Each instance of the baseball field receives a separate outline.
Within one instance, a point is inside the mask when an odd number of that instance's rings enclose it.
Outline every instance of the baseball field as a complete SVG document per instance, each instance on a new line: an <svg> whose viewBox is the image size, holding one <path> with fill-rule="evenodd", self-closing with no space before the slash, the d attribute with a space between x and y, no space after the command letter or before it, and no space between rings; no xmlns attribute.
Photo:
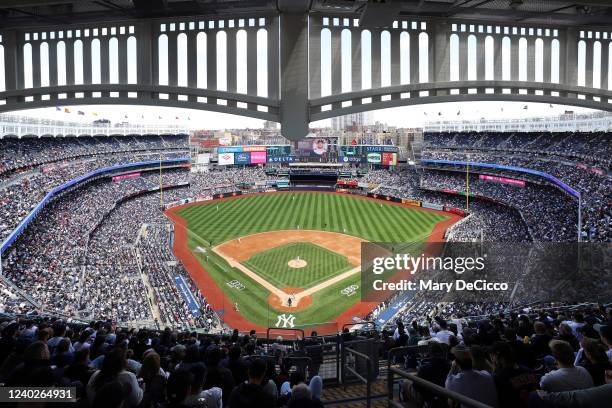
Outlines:
<svg viewBox="0 0 612 408"><path fill-rule="evenodd" d="M332 331L351 321L353 317L362 317L376 305L360 302L360 250L362 242L421 242L442 238L431 234L437 230L437 235L457 219L445 213L345 194L314 192L286 192L249 195L185 205L168 210L167 214L175 223L175 251L210 303L228 325L244 330L252 329L263 330L268 327L291 328L327 328Z"/></svg>

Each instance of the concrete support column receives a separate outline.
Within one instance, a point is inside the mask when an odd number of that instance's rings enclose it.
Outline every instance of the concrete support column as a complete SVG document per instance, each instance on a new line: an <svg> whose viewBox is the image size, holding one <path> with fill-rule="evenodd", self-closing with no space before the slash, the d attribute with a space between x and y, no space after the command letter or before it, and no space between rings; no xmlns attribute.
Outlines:
<svg viewBox="0 0 612 408"><path fill-rule="evenodd" d="M527 79L530 83L535 81L535 38L531 37L527 37Z"/></svg>
<svg viewBox="0 0 612 408"><path fill-rule="evenodd" d="M57 42L54 40L49 40L48 43L48 47L49 53L48 58L49 58L48 62L49 68L49 86L56 86L58 83L58 73L57 50Z"/></svg>
<svg viewBox="0 0 612 408"><path fill-rule="evenodd" d="M257 33L256 29L249 29L247 32L247 94L252 95L257 95ZM248 108L254 110L258 108L253 104L248 104ZM232 69L236 72L236 66ZM234 58L234 64L236 64L235 57Z"/></svg>
<svg viewBox="0 0 612 408"><path fill-rule="evenodd" d="M268 97L273 100L279 99L280 78L279 73L280 68L279 65L280 53L279 30L279 17L270 17L267 21L269 20L267 39L267 50L268 80ZM320 68L320 61L319 63L319 70Z"/></svg>
<svg viewBox="0 0 612 408"><path fill-rule="evenodd" d="M5 76L5 89L8 91L23 89L23 44L18 40L16 31L9 31L2 34L4 50ZM16 97L10 97L5 100L7 104L20 102L22 98Z"/></svg>
<svg viewBox="0 0 612 408"><path fill-rule="evenodd" d="M589 88L593 87L593 63L594 45L594 41L590 39L585 40L586 45L585 60L585 86Z"/></svg>
<svg viewBox="0 0 612 408"><path fill-rule="evenodd" d="M74 52L74 41L70 40L65 41L66 49L66 53L65 57L66 57L65 63L66 69L66 85L73 85L75 81L75 75ZM70 92L68 96L72 96L74 94Z"/></svg>
<svg viewBox="0 0 612 408"><path fill-rule="evenodd" d="M342 27L331 27L331 94L336 95L342 93L342 60L341 37Z"/></svg>
<svg viewBox="0 0 612 408"><path fill-rule="evenodd" d="M578 69L578 30L572 27L569 27L563 30L559 30L560 34L564 30L564 35L560 40L560 56L561 60L560 67L560 78L561 82L567 85L577 85Z"/></svg>
<svg viewBox="0 0 612 408"><path fill-rule="evenodd" d="M519 38L515 36L511 38L510 57L511 72L510 76L512 81L519 81L519 68L520 64L519 53ZM518 93L518 91L513 91L513 93Z"/></svg>
<svg viewBox="0 0 612 408"><path fill-rule="evenodd" d="M137 83L145 85L151 85L157 83L158 75L158 52L157 48L158 44L157 36L152 29L152 23L144 20L135 26L135 32L137 43ZM138 92L138 99L149 100L154 96L149 92Z"/></svg>
<svg viewBox="0 0 612 408"><path fill-rule="evenodd" d="M226 35L226 53L227 63L226 67L227 83L227 91L236 93L237 87L237 56L236 37L237 31L232 28L225 29ZM250 61L247 60L247 78L249 73L254 67L256 72L256 67L249 64ZM249 47L249 40L248 38L252 30L247 30L247 54Z"/></svg>
<svg viewBox="0 0 612 408"><path fill-rule="evenodd" d="M207 43L207 88L211 90L217 90L217 63L216 58L217 50L216 43L217 45L217 40L216 36L217 32L216 30L209 30L206 37ZM207 103L212 104L216 104L216 98L207 97Z"/></svg>
<svg viewBox="0 0 612 408"><path fill-rule="evenodd" d="M476 39L477 43L476 48L476 60L477 64L476 75L477 80L485 80L485 70L486 58L485 43L486 37L483 35L476 35Z"/></svg>
<svg viewBox="0 0 612 408"><path fill-rule="evenodd" d="M197 88L197 65L198 61L197 48L197 32L193 31L189 31L187 34L187 84L189 88ZM196 102L198 97L191 96L189 98L189 102Z"/></svg>
<svg viewBox="0 0 612 408"><path fill-rule="evenodd" d="M308 77L308 12L284 12L280 14L281 43L280 48L281 98L282 102L280 106L281 133L287 138L293 140L304 137L309 133L309 126Z"/></svg>
<svg viewBox="0 0 612 408"><path fill-rule="evenodd" d="M551 40L548 36L543 39L543 79L542 77L544 83L551 83L551 60L552 56L551 49Z"/></svg>
<svg viewBox="0 0 612 408"><path fill-rule="evenodd" d="M310 80L309 85L309 94L311 99L315 99L321 97L321 36L322 22L320 16L313 16L309 18L309 34L310 38L309 45L309 76Z"/></svg>
<svg viewBox="0 0 612 408"><path fill-rule="evenodd" d="M118 36L118 67L119 71L118 82L121 84L127 84L128 80L127 52L127 36ZM120 92L120 97L127 97L127 92Z"/></svg>
<svg viewBox="0 0 612 408"><path fill-rule="evenodd" d="M168 50L167 54L168 58L168 86L178 86L178 56L177 37L176 32L167 32L168 42ZM174 99L172 95L170 99Z"/></svg>
<svg viewBox="0 0 612 408"><path fill-rule="evenodd" d="M41 85L41 75L40 52L40 42L36 41L31 43L32 47L32 82L33 88L39 88ZM39 99L36 96L35 99Z"/></svg>
<svg viewBox="0 0 612 408"><path fill-rule="evenodd" d="M467 46L468 35L465 33L458 33L459 41L459 45L458 49L459 59L459 81L468 81L468 44Z"/></svg>
<svg viewBox="0 0 612 408"><path fill-rule="evenodd" d="M352 91L357 91L362 89L362 59L361 36L361 30L355 28L351 30L351 59L352 63L351 70Z"/></svg>
<svg viewBox="0 0 612 408"><path fill-rule="evenodd" d="M371 32L371 89L377 89L381 87L381 30L377 29L372 29ZM380 99L378 98L372 98L373 103L374 102Z"/></svg>
<svg viewBox="0 0 612 408"><path fill-rule="evenodd" d="M430 82L448 82L450 79L450 28L449 24L441 22L437 22L434 27L434 31L429 34L430 41L433 42L432 56L430 58L430 65L432 73L429 78ZM448 90L441 90L436 92L436 96L444 96L448 95Z"/></svg>
<svg viewBox="0 0 612 408"><path fill-rule="evenodd" d="M494 43L493 48L494 56L493 54L494 66L494 80L502 81L503 77L503 70L502 65L503 61L502 50L502 45L503 37L499 36L493 36Z"/></svg>
<svg viewBox="0 0 612 408"><path fill-rule="evenodd" d="M602 41L601 44L602 45L601 50L601 79L600 88L605 89L610 89L609 84L609 78L608 74L609 70L609 41Z"/></svg>
<svg viewBox="0 0 612 408"><path fill-rule="evenodd" d="M397 29L390 30L390 63L391 73L390 78L392 86L399 85L401 84L401 80L400 45L400 37L401 31Z"/></svg>

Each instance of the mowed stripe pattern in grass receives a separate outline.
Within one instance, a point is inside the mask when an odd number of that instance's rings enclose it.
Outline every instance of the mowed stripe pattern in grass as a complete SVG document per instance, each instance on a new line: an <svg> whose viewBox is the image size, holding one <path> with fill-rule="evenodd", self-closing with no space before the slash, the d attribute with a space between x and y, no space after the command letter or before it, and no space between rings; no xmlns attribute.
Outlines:
<svg viewBox="0 0 612 408"><path fill-rule="evenodd" d="M369 241L380 242L407 242L421 239L430 234L434 225L446 218L444 215L393 205L349 195L331 194L311 192L307 193L264 194L242 197L238 199L217 201L184 208L178 213L187 220L190 232L214 245L242 236L268 231L302 229L338 232L360 237Z"/></svg>
<svg viewBox="0 0 612 408"><path fill-rule="evenodd" d="M243 264L279 288L291 287L296 288L308 288L326 280L331 277L353 268L345 257L313 244L300 242L285 245L262 252L253 256ZM304 268L290 268L287 262L298 257L308 263Z"/></svg>

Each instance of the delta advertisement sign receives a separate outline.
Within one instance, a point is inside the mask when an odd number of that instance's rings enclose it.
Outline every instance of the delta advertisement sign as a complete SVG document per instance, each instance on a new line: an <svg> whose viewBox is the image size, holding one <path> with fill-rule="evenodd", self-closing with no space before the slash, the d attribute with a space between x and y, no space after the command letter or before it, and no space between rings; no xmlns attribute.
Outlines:
<svg viewBox="0 0 612 408"><path fill-rule="evenodd" d="M267 162L270 163L289 163L294 162L296 161L296 157L291 155L283 156L272 156L268 155L267 158Z"/></svg>

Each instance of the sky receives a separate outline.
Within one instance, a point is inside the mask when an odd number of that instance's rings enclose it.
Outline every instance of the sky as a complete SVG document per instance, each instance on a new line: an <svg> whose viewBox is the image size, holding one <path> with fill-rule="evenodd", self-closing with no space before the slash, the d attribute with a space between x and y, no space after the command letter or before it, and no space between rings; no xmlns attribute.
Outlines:
<svg viewBox="0 0 612 408"><path fill-rule="evenodd" d="M103 118L110 119L113 123L125 121L136 124L174 124L192 129L219 129L262 128L263 120L234 115L188 109L160 107L121 105L112 106L101 105L97 106L68 106L70 113L59 112L54 108L37 109L20 111L15 114L40 118L90 123L94 120ZM530 103L504 102L463 102L461 103L446 103L394 108L374 111L373 120L400 127L422 127L426 122L442 120L466 120L524 118L538 116L552 116L562 114L567 110L577 112L596 112L592 110L568 106ZM312 128L329 126L329 120L310 123ZM85 115L77 114L80 109ZM526 104L528 109L523 109Z"/></svg>
<svg viewBox="0 0 612 408"><path fill-rule="evenodd" d="M196 129L259 128L264 124L262 120L204 111L173 108L142 106L99 105L69 107L70 113L59 112L55 107L23 111L16 114L83 122L104 118L117 122L164 124L176 124ZM375 111L373 115L373 120L400 127L418 127L429 121L438 120L455 120L502 119L557 115L569 110L576 112L588 112L588 109L546 104L528 104L517 102L460 102L395 108ZM267 33L262 28L257 31L257 95L267 97L267 53L266 49ZM321 96L331 95L331 37L328 29L323 29L321 36ZM237 33L237 92L246 93L247 60L246 32L242 30ZM341 36L341 50L342 92L351 91L351 79L350 31L344 30ZM221 31L217 36L217 85L220 90L227 90L226 63L227 34ZM361 32L362 52L362 87L367 90L371 85L371 39L368 30ZM197 38L197 87L206 87L206 33L200 33ZM177 37L178 86L187 86L187 38L182 34ZM381 40L381 86L390 86L390 36L384 31ZM400 37L400 79L402 83L409 83L409 34L405 32ZM168 36L162 35L159 39L159 82L162 86L168 83ZM458 39L453 35L450 40L450 80L459 80ZM137 75L135 54L137 45L133 36L128 42L128 83L137 83ZM419 38L420 82L427 82L427 39L423 33ZM117 42L113 37L109 43L110 83L118 83ZM100 42L95 38L92 42L92 83L100 83ZM468 79L476 79L476 37L468 39ZM612 89L612 72L608 84L601 84L599 71L602 47L594 49L594 61L593 86ZM44 44L41 48L41 86L47 86L49 81L49 48ZM485 79L493 79L493 42L488 39L485 43ZM502 42L502 79L510 79L510 40ZM520 41L519 46L519 80L527 80L527 56L526 41ZM65 46L58 43L58 76L60 85L66 83ZM75 79L78 84L83 82L82 44L75 44ZM24 48L25 69L24 74L26 87L32 85L31 49ZM536 80L542 80L543 62L541 42L536 42L535 50ZM553 81L558 80L558 44L552 41L551 76ZM584 85L584 47L579 46L578 84ZM329 120L311 123L311 127L321 127L329 125ZM0 91L4 89L4 74L0 65ZM612 52L609 52L609 68L612 71ZM78 110L86 115L77 115Z"/></svg>

